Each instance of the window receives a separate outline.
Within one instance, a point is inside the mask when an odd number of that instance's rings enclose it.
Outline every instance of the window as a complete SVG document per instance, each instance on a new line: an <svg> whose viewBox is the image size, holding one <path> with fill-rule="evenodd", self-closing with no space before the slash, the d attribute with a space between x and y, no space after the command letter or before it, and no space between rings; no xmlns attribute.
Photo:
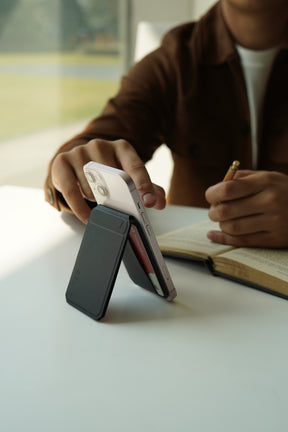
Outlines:
<svg viewBox="0 0 288 432"><path fill-rule="evenodd" d="M62 142L78 132L88 121L99 113L108 98L116 92L120 77L123 72L126 55L125 48L125 36L121 30L127 28L129 0L0 0L0 58L1 102L0 155L0 184L16 184L41 187L45 177L48 162L54 152Z"/></svg>

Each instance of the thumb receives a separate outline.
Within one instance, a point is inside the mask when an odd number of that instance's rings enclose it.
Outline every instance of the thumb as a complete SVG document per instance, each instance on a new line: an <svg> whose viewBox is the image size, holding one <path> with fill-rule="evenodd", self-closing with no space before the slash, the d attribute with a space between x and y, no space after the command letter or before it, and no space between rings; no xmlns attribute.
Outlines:
<svg viewBox="0 0 288 432"><path fill-rule="evenodd" d="M234 178L234 179L238 179L246 177L252 175L256 173L256 171L252 170L238 170L235 175Z"/></svg>

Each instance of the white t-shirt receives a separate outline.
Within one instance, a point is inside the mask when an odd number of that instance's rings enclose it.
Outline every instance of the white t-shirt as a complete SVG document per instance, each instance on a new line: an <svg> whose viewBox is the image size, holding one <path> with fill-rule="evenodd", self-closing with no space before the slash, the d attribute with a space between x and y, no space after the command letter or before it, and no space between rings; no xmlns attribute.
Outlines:
<svg viewBox="0 0 288 432"><path fill-rule="evenodd" d="M253 168L257 169L258 147L258 127L259 113L263 98L266 85L273 61L279 48L275 48L264 50L251 50L236 44L236 48L239 54L243 68L247 91L250 111L251 129L252 151L252 160Z"/></svg>

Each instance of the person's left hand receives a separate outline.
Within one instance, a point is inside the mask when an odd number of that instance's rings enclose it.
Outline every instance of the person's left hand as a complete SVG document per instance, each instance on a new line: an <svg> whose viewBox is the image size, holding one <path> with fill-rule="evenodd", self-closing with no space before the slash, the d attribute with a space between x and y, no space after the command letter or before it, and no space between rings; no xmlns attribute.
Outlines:
<svg viewBox="0 0 288 432"><path fill-rule="evenodd" d="M237 172L233 180L216 184L208 188L205 193L205 197L211 205L209 212L210 219L219 223L221 231L208 231L207 236L213 242L236 246L280 248L284 248L288 247L288 176L279 172L257 171L246 171L242 170Z"/></svg>

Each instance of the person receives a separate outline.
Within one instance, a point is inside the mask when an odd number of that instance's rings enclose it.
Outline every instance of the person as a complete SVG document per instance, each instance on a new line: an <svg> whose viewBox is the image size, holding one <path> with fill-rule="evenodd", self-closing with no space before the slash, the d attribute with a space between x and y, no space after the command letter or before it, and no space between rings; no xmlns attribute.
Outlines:
<svg viewBox="0 0 288 432"><path fill-rule="evenodd" d="M177 26L166 34L159 48L134 65L122 81L117 95L109 100L99 117L91 121L83 131L60 147L50 163L45 188L46 199L58 209L72 211L82 222L87 222L93 197L82 170L84 164L91 160L123 169L132 177L145 206L163 209L166 203L205 207L210 206L209 215L212 220L219 222L220 229L206 234L212 241L236 246L286 248L288 244L288 11L288 0L220 0L198 21ZM144 165L163 142L171 149L174 165L167 200L163 189L151 181ZM233 159L241 160L241 169L232 181L220 182Z"/></svg>

